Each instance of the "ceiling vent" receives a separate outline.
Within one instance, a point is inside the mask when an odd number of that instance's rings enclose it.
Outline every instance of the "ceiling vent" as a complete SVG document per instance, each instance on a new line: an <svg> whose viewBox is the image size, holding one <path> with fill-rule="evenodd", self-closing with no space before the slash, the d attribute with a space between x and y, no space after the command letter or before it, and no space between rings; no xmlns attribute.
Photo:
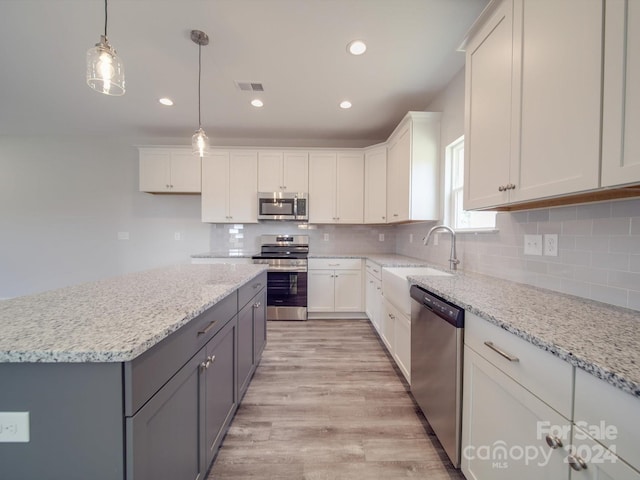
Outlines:
<svg viewBox="0 0 640 480"><path fill-rule="evenodd" d="M263 87L262 83L256 82L246 82L236 81L235 83L238 88L242 91L260 92L264 91L264 87Z"/></svg>

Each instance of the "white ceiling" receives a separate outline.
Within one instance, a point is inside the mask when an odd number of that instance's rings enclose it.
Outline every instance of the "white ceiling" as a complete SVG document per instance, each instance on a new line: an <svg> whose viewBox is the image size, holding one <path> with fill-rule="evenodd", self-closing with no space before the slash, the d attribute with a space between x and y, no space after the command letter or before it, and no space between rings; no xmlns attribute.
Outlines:
<svg viewBox="0 0 640 480"><path fill-rule="evenodd" d="M211 138L259 139L360 142L364 145L385 139L408 110L423 110L464 64L464 54L456 51L464 35L489 0L109 0L108 37L125 64L127 92L122 98L96 94L85 85L85 51L98 41L104 27L104 4L102 0L0 0L0 135L41 134L64 135L129 135L153 137L185 137L185 144L197 127L197 84L198 46L189 39L192 28L207 32L212 42L202 50L202 126ZM234 81L259 81L266 90L259 96L266 105L260 110L248 104L255 94L238 90ZM356 38L365 40L369 50L359 58L346 54L346 44ZM160 96L170 96L176 105L164 108L157 102ZM341 110L337 104L347 98L354 104L351 110Z"/></svg>

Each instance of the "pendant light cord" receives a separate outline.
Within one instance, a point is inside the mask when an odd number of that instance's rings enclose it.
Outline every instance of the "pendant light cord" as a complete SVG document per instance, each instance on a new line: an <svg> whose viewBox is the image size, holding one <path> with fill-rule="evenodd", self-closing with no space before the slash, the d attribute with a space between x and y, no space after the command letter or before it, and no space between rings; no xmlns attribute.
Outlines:
<svg viewBox="0 0 640 480"><path fill-rule="evenodd" d="M107 0L105 0L105 23L104 30L105 32L104 36L107 37L107 21L108 15L107 4Z"/></svg>
<svg viewBox="0 0 640 480"><path fill-rule="evenodd" d="M198 80L198 116L199 128L201 128L201 47L201 43L199 43L199 59Z"/></svg>

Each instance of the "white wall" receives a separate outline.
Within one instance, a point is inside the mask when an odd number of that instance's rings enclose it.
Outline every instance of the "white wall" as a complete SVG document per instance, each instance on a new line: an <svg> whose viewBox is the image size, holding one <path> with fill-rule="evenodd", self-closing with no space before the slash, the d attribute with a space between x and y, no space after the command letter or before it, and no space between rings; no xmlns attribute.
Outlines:
<svg viewBox="0 0 640 480"><path fill-rule="evenodd" d="M209 226L200 222L200 196L178 195L167 196L138 193L138 154L134 145L148 143L140 139L20 137L0 137L0 298L13 297L138 270L189 261L189 254L209 249ZM117 241L117 232L129 231L130 241ZM182 240L174 240L174 232L181 232Z"/></svg>
<svg viewBox="0 0 640 480"><path fill-rule="evenodd" d="M497 213L498 233L458 234L457 247L462 270L481 273L634 309L640 310L640 198L591 204L543 209L511 213ZM442 161L444 163L444 148L464 133L464 74L462 70L426 110L443 112L441 129ZM450 249L448 233L439 235L440 245L423 246L422 239L434 222L401 226L396 228L396 252L423 259L447 268ZM540 234L554 233L559 235L559 255L555 257L524 256L524 234ZM413 234L413 243L408 241Z"/></svg>

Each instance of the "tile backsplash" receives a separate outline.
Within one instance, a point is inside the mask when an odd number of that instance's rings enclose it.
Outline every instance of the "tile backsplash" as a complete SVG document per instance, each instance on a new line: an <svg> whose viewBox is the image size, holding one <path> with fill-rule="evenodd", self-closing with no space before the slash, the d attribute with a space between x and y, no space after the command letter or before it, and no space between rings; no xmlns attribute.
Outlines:
<svg viewBox="0 0 640 480"><path fill-rule="evenodd" d="M260 252L260 236L264 234L298 234L309 235L310 250L312 254L321 254L375 253L394 253L396 246L395 234L396 230L394 226L342 225L299 225L294 222L262 222L258 224L245 224L241 225L225 224L212 224L211 229L211 251L223 253L230 252L243 252L247 253ZM381 242L380 235L385 236Z"/></svg>
<svg viewBox="0 0 640 480"><path fill-rule="evenodd" d="M502 212L497 214L497 231L478 233L457 233L457 247L461 270L485 274L634 309L640 311L640 199L599 203L516 212ZM233 225L229 224L215 224L211 226L210 245L212 252L224 253L233 252L255 253L259 251L261 234L289 233L308 234L310 238L310 250L312 254L395 253L419 258L447 269L450 250L450 238L447 232L438 233L438 245L424 246L422 240L435 221L395 226L299 225L293 222L263 222L258 224ZM536 256L524 255L524 235L558 234L558 256Z"/></svg>
<svg viewBox="0 0 640 480"><path fill-rule="evenodd" d="M508 213L503 211L497 215L497 231L484 233L458 233L457 247L461 270L477 272L629 308L640 310L640 199L627 200ZM422 239L433 223L422 223L396 227L396 253L417 257L448 268L450 242L448 233L439 233L439 246L423 246ZM558 234L558 256L536 256L524 255L524 234ZM413 234L413 243L408 242Z"/></svg>

